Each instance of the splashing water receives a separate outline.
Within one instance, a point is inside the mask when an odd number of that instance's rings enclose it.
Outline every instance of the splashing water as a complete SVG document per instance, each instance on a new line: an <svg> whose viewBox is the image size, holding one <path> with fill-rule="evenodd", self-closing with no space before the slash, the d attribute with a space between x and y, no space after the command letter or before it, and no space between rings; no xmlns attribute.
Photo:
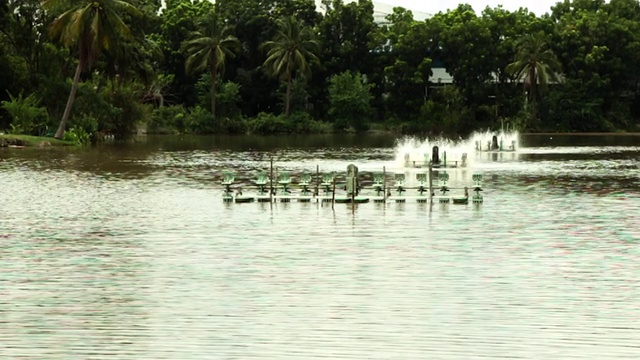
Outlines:
<svg viewBox="0 0 640 360"><path fill-rule="evenodd" d="M517 131L500 131L498 132L487 131L483 132L475 132L467 139L463 139L455 140L443 138L423 139L408 137L399 140L396 146L395 153L395 162L397 166L402 167L427 166L432 156L432 150L434 146L438 146L441 160L446 152L447 163L460 162L464 154L470 155L467 159L467 167L470 167L473 158L472 154L478 152L477 146L481 146L482 151L486 150L494 135L497 136L498 144L502 143L503 149L508 149L513 144L517 150L519 134Z"/></svg>
<svg viewBox="0 0 640 360"><path fill-rule="evenodd" d="M470 142L474 149L476 149L476 146L480 146L482 151L486 151L490 148L490 144L492 140L493 136L497 136L498 143L502 149L507 150L513 145L515 150L517 149L519 137L519 132L515 131L506 131L502 130L497 132L488 131L482 132L477 132L473 133L468 141Z"/></svg>

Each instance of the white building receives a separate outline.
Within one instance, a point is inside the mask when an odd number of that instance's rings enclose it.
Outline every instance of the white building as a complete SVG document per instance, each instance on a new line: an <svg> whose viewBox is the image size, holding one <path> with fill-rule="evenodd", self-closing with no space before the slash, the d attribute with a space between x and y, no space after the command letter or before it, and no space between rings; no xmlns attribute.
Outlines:
<svg viewBox="0 0 640 360"><path fill-rule="evenodd" d="M385 17L393 12L393 5L373 1L374 9L374 20L379 24L385 23L386 21ZM406 8L407 10L411 10L414 19L418 21L422 21L432 16L431 14L423 13L425 12L417 11L412 9ZM321 0L316 0L316 5L319 11L324 11L323 6ZM357 0L344 0L344 4L351 3Z"/></svg>

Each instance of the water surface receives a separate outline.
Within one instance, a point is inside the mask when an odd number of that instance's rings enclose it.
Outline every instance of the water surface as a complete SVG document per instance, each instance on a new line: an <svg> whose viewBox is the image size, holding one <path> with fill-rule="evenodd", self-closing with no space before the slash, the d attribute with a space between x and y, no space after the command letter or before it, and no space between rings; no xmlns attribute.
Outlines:
<svg viewBox="0 0 640 360"><path fill-rule="evenodd" d="M473 172L484 174L484 205L402 204L325 205L316 203L223 204L220 182L221 170L233 170L246 187L257 171L268 169L270 156L274 156L276 168L298 174L304 171L343 171L350 162L358 165L366 178L384 168L413 175L416 169L401 169L394 137L205 138L150 137L140 143L83 150L51 149L0 149L0 195L4 202L0 219L0 352L7 359L496 359L639 359L640 351L640 137L524 137L517 153L473 155L472 169L451 176L454 183L467 184Z"/></svg>

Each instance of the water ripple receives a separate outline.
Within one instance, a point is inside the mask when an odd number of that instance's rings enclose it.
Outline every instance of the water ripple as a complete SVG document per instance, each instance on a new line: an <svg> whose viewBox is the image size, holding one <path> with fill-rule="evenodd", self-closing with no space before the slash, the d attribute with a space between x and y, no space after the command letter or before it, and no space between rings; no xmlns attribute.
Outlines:
<svg viewBox="0 0 640 360"><path fill-rule="evenodd" d="M47 162L8 157L0 165L2 183L0 194L6 203L0 222L0 353L7 359L536 359L636 359L640 357L640 231L640 184L631 160L624 158L514 160L477 163L485 175L485 204L462 206L438 204L362 204L354 208L313 203L223 204L217 178L222 169L233 168L241 179L250 179L268 160L256 153L182 151L158 151L144 156L114 155L108 164L94 168L84 163L80 154ZM395 161L393 149L368 149L339 154L322 151L281 150L277 166L298 173L308 168L305 158L321 161L323 168L343 169L354 160L367 173Z"/></svg>

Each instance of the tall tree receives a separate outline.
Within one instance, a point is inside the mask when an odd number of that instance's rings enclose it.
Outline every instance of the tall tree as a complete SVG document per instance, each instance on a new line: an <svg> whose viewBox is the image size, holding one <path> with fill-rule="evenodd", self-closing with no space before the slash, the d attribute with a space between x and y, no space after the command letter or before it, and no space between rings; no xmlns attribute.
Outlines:
<svg viewBox="0 0 640 360"><path fill-rule="evenodd" d="M375 51L382 44L387 42L381 35L374 17L374 6L371 0L346 1L342 0L327 0L322 2L324 14L321 21L317 24L318 39L323 48L319 54L320 66L314 71L316 75L310 83L310 92L314 102L314 114L319 117L324 117L328 110L328 81L333 75L342 73L348 70L361 73L366 78L368 82L376 85L372 90L376 97L375 101L382 102L383 83L385 78L380 51Z"/></svg>
<svg viewBox="0 0 640 360"><path fill-rule="evenodd" d="M341 130L345 130L351 128L359 132L367 129L372 111L371 104L372 97L371 92L373 85L366 82L360 73L354 73L348 71L344 73L335 75L331 77L328 91L330 105L328 114L334 123L334 128Z"/></svg>
<svg viewBox="0 0 640 360"><path fill-rule="evenodd" d="M76 50L78 55L78 61L71 89L62 119L55 134L55 138L63 138L67 124L76 95L81 74L85 70L89 69L102 52L107 52L116 47L120 37L131 35L130 29L123 21L118 12L125 11L134 16L141 16L139 10L126 1L118 0L83 0L71 2L64 0L44 0L43 4L46 9L57 10L71 4L70 8L65 8L63 13L56 18L52 24L50 30L52 37L68 47Z"/></svg>
<svg viewBox="0 0 640 360"><path fill-rule="evenodd" d="M314 34L311 27L305 26L302 20L298 20L293 16L288 16L277 20L278 30L273 40L264 43L263 48L267 50L267 58L264 63L265 70L272 76L275 77L286 83L285 108L285 114L290 115L290 108L293 77L297 72L306 77L311 77L310 61L316 61L319 50L318 42L314 38Z"/></svg>
<svg viewBox="0 0 640 360"><path fill-rule="evenodd" d="M234 52L238 49L240 44L237 38L230 34L230 28L228 28L215 12L210 12L200 21L199 25L200 29L192 33L190 40L184 42L183 47L188 56L185 62L185 71L189 74L202 71L206 69L210 70L211 78L210 92L211 94L211 113L214 120L216 115L216 90L218 75L223 71L227 58L231 58L235 56Z"/></svg>
<svg viewBox="0 0 640 360"><path fill-rule="evenodd" d="M211 1L205 0L200 1L184 0L166 0L162 11L158 28L158 42L164 54L164 60L159 68L165 73L174 75L171 83L167 89L166 103L178 103L190 107L197 103L197 95L195 84L197 80L185 73L186 54L181 48L185 40L189 38L189 34L198 30L197 21L219 6L217 0L215 6Z"/></svg>
<svg viewBox="0 0 640 360"><path fill-rule="evenodd" d="M496 124L498 114L505 116L518 113L522 107L522 95L518 92L514 92L511 83L514 77L505 71L505 66L514 61L514 51L516 43L523 34L532 32L543 31L550 33L554 33L553 24L549 18L537 18L534 13L522 8L512 12L499 5L494 8L486 7L482 12L482 24L487 27L490 33L489 42L483 47L485 56L489 63L494 82L485 99L493 99L486 104L492 106L495 117L490 117L491 124Z"/></svg>
<svg viewBox="0 0 640 360"><path fill-rule="evenodd" d="M384 77L385 103L392 117L399 119L410 119L417 114L421 106L425 103L426 89L431 71L432 61L432 52L428 46L430 39L426 22L415 21L411 12L405 9L396 7L391 15L386 16L388 24L384 25L382 33L390 40L384 44L380 53L384 55L384 62L380 61L381 66L384 71Z"/></svg>
<svg viewBox="0 0 640 360"><path fill-rule="evenodd" d="M527 98L531 105L532 111L532 118L537 120L537 106L536 102L539 95L539 85L543 90L550 81L559 81L558 75L561 65L555 55L549 47L544 32L536 32L538 33L527 34L521 37L517 42L517 50L514 61L508 65L505 69L507 73L514 75L517 80L524 80L524 86L527 93Z"/></svg>

